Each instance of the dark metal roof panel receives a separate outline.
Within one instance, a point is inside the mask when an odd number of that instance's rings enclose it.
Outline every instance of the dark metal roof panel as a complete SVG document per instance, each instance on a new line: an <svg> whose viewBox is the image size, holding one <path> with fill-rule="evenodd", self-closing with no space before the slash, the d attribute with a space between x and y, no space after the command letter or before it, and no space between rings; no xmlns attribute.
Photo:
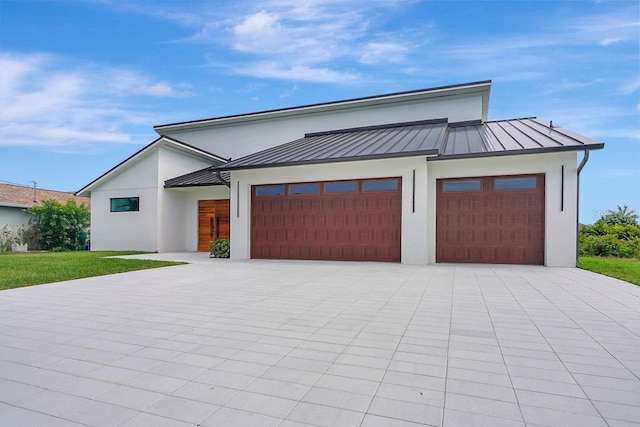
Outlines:
<svg viewBox="0 0 640 427"><path fill-rule="evenodd" d="M404 123L366 128L349 129L309 134L303 138L241 158L218 167L221 170L247 169L302 164L313 164L343 161L416 156L438 154L428 160L499 155L579 150L586 148L595 149L603 148L602 144L559 127L551 127L549 123L533 118L523 118L482 123L478 122L470 122L449 124L443 119L427 122Z"/></svg>
<svg viewBox="0 0 640 427"><path fill-rule="evenodd" d="M184 187L207 186L225 185L225 182L219 180L216 171L213 167L208 167L203 169L170 179L165 181L164 186L166 188L179 188ZM224 181L229 182L230 178L230 172L221 172L220 174Z"/></svg>
<svg viewBox="0 0 640 427"><path fill-rule="evenodd" d="M440 120L435 123L407 124L385 128L378 127L354 131L346 129L341 133L320 133L312 134L300 139L233 161L221 168L225 170L227 165L231 169L270 164L320 162L354 158L360 158L381 157L413 152L420 152L437 149L438 140L442 137L447 125L444 120Z"/></svg>

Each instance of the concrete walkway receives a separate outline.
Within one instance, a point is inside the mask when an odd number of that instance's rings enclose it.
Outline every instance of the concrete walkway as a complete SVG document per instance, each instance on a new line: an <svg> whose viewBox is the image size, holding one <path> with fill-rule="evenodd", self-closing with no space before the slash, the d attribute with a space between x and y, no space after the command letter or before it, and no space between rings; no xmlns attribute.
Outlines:
<svg viewBox="0 0 640 427"><path fill-rule="evenodd" d="M640 287L576 269L493 266L412 266L371 263L279 262L212 260L197 254L182 254L174 259L190 259L193 264L4 291L0 292L0 424L10 426L32 425L217 426L294 426L311 425L344 426L628 426L640 424Z"/></svg>

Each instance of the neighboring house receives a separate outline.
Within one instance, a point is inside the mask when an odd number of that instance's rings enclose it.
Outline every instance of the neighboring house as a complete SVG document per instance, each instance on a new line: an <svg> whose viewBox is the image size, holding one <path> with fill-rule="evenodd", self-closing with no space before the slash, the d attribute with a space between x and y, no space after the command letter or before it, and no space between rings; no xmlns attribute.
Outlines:
<svg viewBox="0 0 640 427"><path fill-rule="evenodd" d="M207 250L210 240L231 236L231 257L238 259L261 258L384 261L418 264L449 262L540 264L551 266L575 266L579 168L576 153L600 149L605 145L537 118L487 121L491 81L472 83L157 126L159 138L77 192L92 199L92 249L135 249L161 252Z"/></svg>
<svg viewBox="0 0 640 427"><path fill-rule="evenodd" d="M71 192L66 192L36 188L24 186L0 183L0 228L5 226L16 227L27 224L33 216L23 211L45 200L54 199L64 204L70 199L75 199L78 205L83 203L90 208L91 199L88 197L80 197L76 196Z"/></svg>

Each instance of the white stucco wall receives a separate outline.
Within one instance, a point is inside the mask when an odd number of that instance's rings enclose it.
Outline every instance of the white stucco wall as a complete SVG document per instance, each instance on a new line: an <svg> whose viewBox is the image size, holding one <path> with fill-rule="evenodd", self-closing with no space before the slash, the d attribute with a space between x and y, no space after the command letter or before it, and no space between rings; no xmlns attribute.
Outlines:
<svg viewBox="0 0 640 427"><path fill-rule="evenodd" d="M91 250L133 250L156 251L158 246L157 220L158 192L157 167L158 156L155 150L139 160L133 165L102 184L91 192ZM139 212L110 212L110 198L139 197Z"/></svg>
<svg viewBox="0 0 640 427"><path fill-rule="evenodd" d="M158 152L158 247L157 252L171 252L193 250L187 244L185 236L189 222L193 224L194 220L187 208L188 201L185 193L163 188L165 180L208 167L211 163L168 147L161 147ZM197 226L197 213L195 221Z"/></svg>
<svg viewBox="0 0 640 427"><path fill-rule="evenodd" d="M137 159L130 165L91 191L92 204L91 209L91 250L137 250L167 252L188 250L185 239L186 226L186 199L184 194L164 189L164 181L211 165L211 163L192 155L167 146L161 145ZM139 212L110 212L110 198L139 197L140 208Z"/></svg>
<svg viewBox="0 0 640 427"><path fill-rule="evenodd" d="M337 180L368 178L402 177L402 220L401 243L401 262L408 264L427 264L426 226L427 222L426 196L427 182L427 164L423 156L414 158L378 160L303 166L297 166L232 172L231 235L231 258L240 259L250 259L250 231L251 186L260 184ZM416 170L415 203L415 212L412 211L413 177L413 170ZM239 193L239 200L235 199Z"/></svg>
<svg viewBox="0 0 640 427"><path fill-rule="evenodd" d="M545 205L546 213L545 236L545 265L556 267L574 267L576 258L576 179L577 175L576 152L566 152L564 153L508 156L474 159L439 161L428 162L427 215L427 226L428 262L435 263L436 197L436 180L444 178L487 176L521 174L545 174ZM561 212L561 166L564 165L564 210Z"/></svg>
<svg viewBox="0 0 640 427"><path fill-rule="evenodd" d="M183 130L169 130L166 134L185 142L223 157L235 159L267 148L301 138L307 133L348 128L431 119L448 118L450 122L482 119L482 96L477 94L463 97L440 98L425 100L421 102L400 102L373 107L354 109L344 109L318 114L300 114L277 118L245 121L232 125L221 125L187 131Z"/></svg>

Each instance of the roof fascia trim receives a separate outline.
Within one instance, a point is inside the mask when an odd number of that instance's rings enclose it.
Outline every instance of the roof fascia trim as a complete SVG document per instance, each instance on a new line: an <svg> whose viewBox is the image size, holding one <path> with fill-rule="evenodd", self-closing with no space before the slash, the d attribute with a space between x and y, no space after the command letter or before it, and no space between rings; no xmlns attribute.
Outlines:
<svg viewBox="0 0 640 427"><path fill-rule="evenodd" d="M30 208L34 205L28 205L15 203L5 202L0 202L0 207L20 208L25 209Z"/></svg>
<svg viewBox="0 0 640 427"><path fill-rule="evenodd" d="M202 187L218 186L222 186L226 184L218 183L208 183L206 184L190 184L174 185L170 185L164 184L163 188L167 189L180 188Z"/></svg>
<svg viewBox="0 0 640 427"><path fill-rule="evenodd" d="M165 139L168 142L172 144L177 146L182 149L186 149L186 151L190 151L202 156L215 159L225 163L229 161L229 159L219 156L215 154L199 148L166 135L161 135L161 139Z"/></svg>
<svg viewBox="0 0 640 427"><path fill-rule="evenodd" d="M80 197L84 193L90 192L98 184L126 167L141 156L149 152L154 148L165 142L171 145L187 151L192 152L198 156L225 162L228 160L180 141L174 138L173 138L162 135L155 140L116 165L82 188L73 194Z"/></svg>
<svg viewBox="0 0 640 427"><path fill-rule="evenodd" d="M423 95L431 97L440 92L452 91L456 90L461 91L467 89L480 89L487 93L487 98L486 102L488 106L488 96L491 86L491 79L473 82L400 92L335 101L269 110L233 115L166 124L154 126L154 130L158 133L162 135L164 131L174 131L180 129L186 130L195 129L212 125L247 120L257 120L280 114L281 115L288 115L301 114L313 110L324 110L339 107L348 107L354 104L361 104L365 105L367 102L384 101L390 102L397 98L412 96L416 97Z"/></svg>
<svg viewBox="0 0 640 427"><path fill-rule="evenodd" d="M427 161L438 161L464 159L494 157L518 155L539 154L576 151L593 150L604 149L604 143L596 143L598 144L593 144L578 146L573 146L553 147L529 149L524 149L487 152L452 155L443 155L428 158Z"/></svg>

